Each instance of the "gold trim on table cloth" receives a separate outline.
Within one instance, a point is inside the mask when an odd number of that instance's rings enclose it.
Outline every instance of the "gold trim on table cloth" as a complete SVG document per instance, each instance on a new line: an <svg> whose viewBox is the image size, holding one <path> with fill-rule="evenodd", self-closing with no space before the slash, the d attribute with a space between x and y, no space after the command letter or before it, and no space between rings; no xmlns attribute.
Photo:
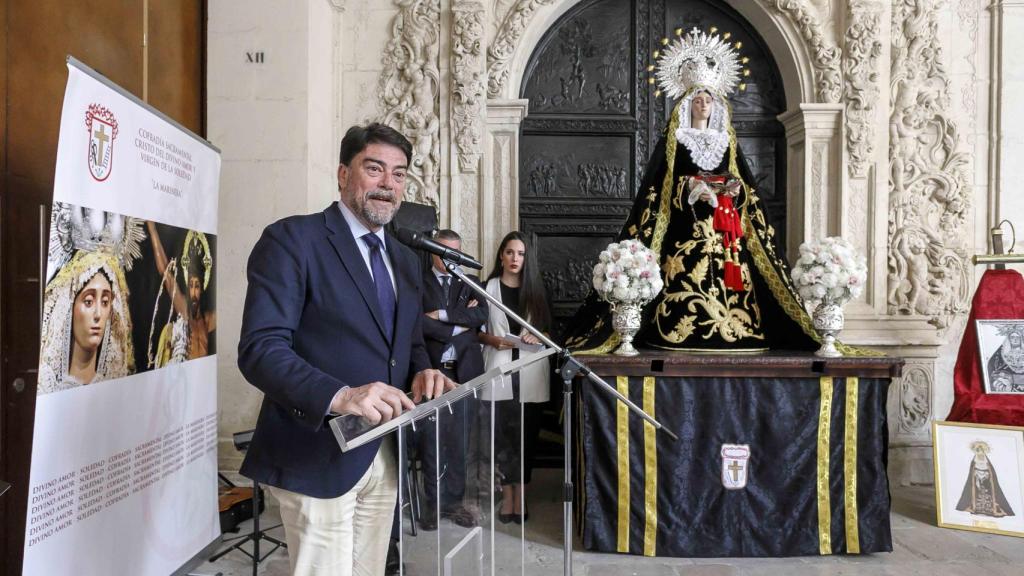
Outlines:
<svg viewBox="0 0 1024 576"><path fill-rule="evenodd" d="M849 377L845 379L846 393L845 418L844 453L844 489L846 552L852 554L860 554L860 548L858 518L857 483L858 399L859 381L858 377Z"/></svg>
<svg viewBox="0 0 1024 576"><path fill-rule="evenodd" d="M623 553L629 553L630 519L630 473L629 450L629 413L628 408L623 402L615 401L616 407L617 441L618 491L617 551ZM629 398L629 382L627 376L617 376L616 381L617 389L625 397Z"/></svg>
<svg viewBox="0 0 1024 576"><path fill-rule="evenodd" d="M643 421L644 433L645 507L644 556L656 556L657 516L657 456L656 429L651 423ZM655 413L655 394L656 382L654 377L647 376L643 381L643 408L645 412L653 417Z"/></svg>
<svg viewBox="0 0 1024 576"><path fill-rule="evenodd" d="M820 379L820 402L817 449L817 479L819 550L820 554L827 555L832 553L830 529L831 525L829 467L830 429L833 388L833 379L823 375Z"/></svg>

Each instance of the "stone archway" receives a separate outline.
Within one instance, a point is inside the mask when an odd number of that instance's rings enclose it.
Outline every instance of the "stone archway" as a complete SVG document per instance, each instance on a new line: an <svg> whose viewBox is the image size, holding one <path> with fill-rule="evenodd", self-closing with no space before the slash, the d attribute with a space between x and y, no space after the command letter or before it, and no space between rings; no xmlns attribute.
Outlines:
<svg viewBox="0 0 1024 576"><path fill-rule="evenodd" d="M724 0L726 4L746 19L762 38L775 59L786 96L786 111L778 117L785 127L787 152L785 156L788 194L786 248L792 252L805 238L840 233L844 225L839 208L846 179L843 143L843 105L839 103L842 94L841 53L823 31L823 26L805 3L788 0ZM482 234L481 243L486 252L507 231L519 226L518 206L521 183L511 167L519 166L520 158L516 140L521 122L527 113L528 101L519 97L531 56L548 30L582 0L519 0L509 9L487 53L488 86L487 134L484 145L486 158L480 209Z"/></svg>
<svg viewBox="0 0 1024 576"><path fill-rule="evenodd" d="M723 0L728 5L750 22L775 56L787 94L787 110L796 110L801 103L838 102L841 91L840 51L823 34L822 26L803 3L787 0ZM509 100L517 98L529 59L544 35L563 15L583 0L520 0L506 14L501 28L488 52L488 98L495 100Z"/></svg>

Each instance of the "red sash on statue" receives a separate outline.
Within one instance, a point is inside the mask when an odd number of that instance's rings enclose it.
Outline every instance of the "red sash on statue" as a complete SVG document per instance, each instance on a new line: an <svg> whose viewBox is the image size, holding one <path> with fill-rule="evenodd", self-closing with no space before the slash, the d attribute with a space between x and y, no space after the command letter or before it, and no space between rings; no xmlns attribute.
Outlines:
<svg viewBox="0 0 1024 576"><path fill-rule="evenodd" d="M719 193L717 197L718 205L714 212L713 221L713 229L722 235L725 261L724 266L724 284L730 290L740 293L744 290L739 256L740 246L740 240L743 236L741 218L733 203L733 199L729 194ZM694 177L709 184L712 188L719 189L723 188L729 179L725 176L699 175Z"/></svg>
<svg viewBox="0 0 1024 576"><path fill-rule="evenodd" d="M985 394L975 320L980 319L1024 319L1024 278L1016 270L988 270L984 274L975 293L969 318L960 347L954 373L954 403L946 420L955 421L1020 426L1024 426L1024 395L1002 394Z"/></svg>

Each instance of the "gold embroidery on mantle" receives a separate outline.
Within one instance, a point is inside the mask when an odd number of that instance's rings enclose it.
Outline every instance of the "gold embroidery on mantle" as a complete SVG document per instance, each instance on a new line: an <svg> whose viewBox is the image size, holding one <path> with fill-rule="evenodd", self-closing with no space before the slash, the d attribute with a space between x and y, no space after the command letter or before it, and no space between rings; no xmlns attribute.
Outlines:
<svg viewBox="0 0 1024 576"><path fill-rule="evenodd" d="M742 295L726 289L721 271L724 267L722 255L724 251L719 237L713 228L713 216L696 221L692 239L674 245L675 252L665 258L663 268L666 284L654 318L659 333L666 342L680 345L697 331L705 341L717 336L730 343L746 338L765 339L761 329L761 314L750 281L749 269L743 271L744 291ZM684 269L684 259L696 250L703 255L687 274ZM675 321L672 312L683 308L690 313ZM665 326L664 321L669 321L673 325Z"/></svg>

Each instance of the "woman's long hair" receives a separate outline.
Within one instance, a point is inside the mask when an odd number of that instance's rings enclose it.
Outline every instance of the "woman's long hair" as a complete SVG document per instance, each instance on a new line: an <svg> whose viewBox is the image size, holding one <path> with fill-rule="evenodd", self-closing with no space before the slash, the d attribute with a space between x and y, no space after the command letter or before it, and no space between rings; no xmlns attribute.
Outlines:
<svg viewBox="0 0 1024 576"><path fill-rule="evenodd" d="M526 248L523 266L520 273L520 296L519 309L525 312L528 320L536 327L541 330L547 330L550 325L551 318L544 286L536 262L536 252L534 248L534 242L525 234L519 231L512 231L505 236L501 242L496 253L495 262L487 279L500 278L503 272L501 255L511 240L520 240Z"/></svg>

